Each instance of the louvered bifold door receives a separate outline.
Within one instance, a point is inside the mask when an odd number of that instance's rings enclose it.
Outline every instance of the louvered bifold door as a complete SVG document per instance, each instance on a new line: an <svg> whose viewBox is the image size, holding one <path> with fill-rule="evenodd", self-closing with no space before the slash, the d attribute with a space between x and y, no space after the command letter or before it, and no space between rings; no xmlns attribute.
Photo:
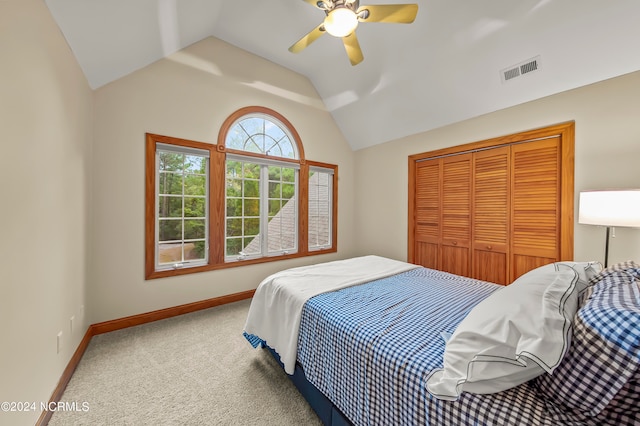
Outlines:
<svg viewBox="0 0 640 426"><path fill-rule="evenodd" d="M473 194L473 212L472 277L483 280L500 284L507 284L508 278L509 219L510 214L509 185L510 147L502 147L474 153Z"/></svg>
<svg viewBox="0 0 640 426"><path fill-rule="evenodd" d="M416 164L415 187L415 232L414 263L433 269L438 268L439 255L440 225L440 200L440 189L441 159L420 161Z"/></svg>
<svg viewBox="0 0 640 426"><path fill-rule="evenodd" d="M560 137L519 144L511 146L512 164L512 176L511 261L511 280L536 267L556 261L560 258L560 238L561 172Z"/></svg>
<svg viewBox="0 0 640 426"><path fill-rule="evenodd" d="M471 215L471 191L472 153L452 156L443 158L442 173L442 203L441 222L442 226L440 258L440 270L464 276L470 276Z"/></svg>

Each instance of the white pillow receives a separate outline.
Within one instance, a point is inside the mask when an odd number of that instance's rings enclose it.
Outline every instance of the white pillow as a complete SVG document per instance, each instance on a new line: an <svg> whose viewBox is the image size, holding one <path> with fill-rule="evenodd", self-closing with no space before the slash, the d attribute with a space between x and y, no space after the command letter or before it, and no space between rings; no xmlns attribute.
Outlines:
<svg viewBox="0 0 640 426"><path fill-rule="evenodd" d="M579 282L578 280L579 293L589 286L589 281L603 269L602 264L597 261L582 262L566 261L562 261L542 266L534 270L537 273L547 270L558 270L563 264L575 270L578 274ZM532 270L528 273L534 272Z"/></svg>
<svg viewBox="0 0 640 426"><path fill-rule="evenodd" d="M495 292L474 307L458 326L446 345L444 356L444 368L433 371L427 379L427 390L436 398L447 400L456 400L462 391L481 394L495 393L521 384L546 372L551 373L560 362L569 346L572 320L578 308L578 293L583 289L582 280L574 265L556 263L535 269L521 276L510 285Z"/></svg>

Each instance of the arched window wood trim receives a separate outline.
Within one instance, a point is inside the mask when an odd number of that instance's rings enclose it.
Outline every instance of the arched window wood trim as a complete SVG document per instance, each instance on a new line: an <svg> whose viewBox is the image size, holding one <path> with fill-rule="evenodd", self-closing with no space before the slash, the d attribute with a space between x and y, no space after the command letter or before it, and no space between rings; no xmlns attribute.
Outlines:
<svg viewBox="0 0 640 426"><path fill-rule="evenodd" d="M226 137L231 127L236 121L244 116L251 114L262 114L274 117L284 125L285 125L292 136L298 151L298 160L277 157L281 160L305 164L305 159L304 148L299 135L294 126L281 114L269 108L261 106L248 106L239 109L230 115L223 123L219 131L217 143L219 150L231 152L235 151L244 155L250 155L258 157L272 158L268 156L244 151L237 151L226 147Z"/></svg>

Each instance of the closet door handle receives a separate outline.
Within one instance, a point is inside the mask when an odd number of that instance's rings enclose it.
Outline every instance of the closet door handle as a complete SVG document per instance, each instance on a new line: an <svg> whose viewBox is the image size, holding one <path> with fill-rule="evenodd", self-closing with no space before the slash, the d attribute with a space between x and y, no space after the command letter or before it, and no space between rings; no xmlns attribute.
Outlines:
<svg viewBox="0 0 640 426"><path fill-rule="evenodd" d="M488 245L486 246L487 250L492 250L492 246L490 245Z"/></svg>
<svg viewBox="0 0 640 426"><path fill-rule="evenodd" d="M452 244L455 246L458 244L457 241L453 241Z"/></svg>

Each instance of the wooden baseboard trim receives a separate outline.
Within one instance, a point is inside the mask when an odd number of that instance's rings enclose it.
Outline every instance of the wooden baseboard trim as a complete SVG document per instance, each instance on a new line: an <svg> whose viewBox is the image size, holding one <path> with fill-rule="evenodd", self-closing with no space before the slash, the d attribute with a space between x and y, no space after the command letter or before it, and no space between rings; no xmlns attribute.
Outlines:
<svg viewBox="0 0 640 426"><path fill-rule="evenodd" d="M91 326L89 326L84 336L70 360L61 377L49 400L49 404L59 402L73 374L92 338L92 333ZM44 410L41 414L36 423L36 426L43 426L47 425L54 411Z"/></svg>
<svg viewBox="0 0 640 426"><path fill-rule="evenodd" d="M93 335L96 335L147 323L209 308L246 299L251 298L255 292L255 289L243 292L229 295L186 304L136 315L126 317L94 324L92 325L93 331Z"/></svg>
<svg viewBox="0 0 640 426"><path fill-rule="evenodd" d="M176 316L235 302L253 297L255 290L248 290L250 291L241 292L173 307L99 323L93 324L89 326L84 336L70 360L61 377L49 400L50 404L59 402L71 378L90 342L91 338L95 335L101 334ZM35 426L46 426L51 418L53 411L43 411L37 421Z"/></svg>

